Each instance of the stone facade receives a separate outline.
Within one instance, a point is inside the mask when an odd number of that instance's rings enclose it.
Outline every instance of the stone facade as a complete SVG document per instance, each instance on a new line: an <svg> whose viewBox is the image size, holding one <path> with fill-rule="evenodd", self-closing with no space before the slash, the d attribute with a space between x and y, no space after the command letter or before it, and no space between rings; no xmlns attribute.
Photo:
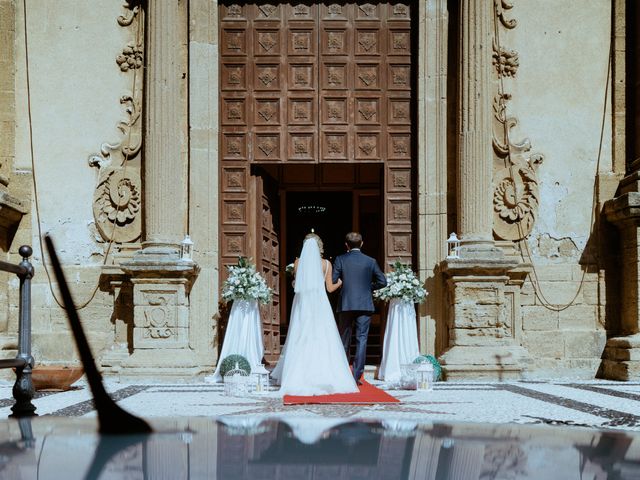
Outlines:
<svg viewBox="0 0 640 480"><path fill-rule="evenodd" d="M637 168L628 167L626 120L634 106L625 99L625 2L484 1L428 0L411 4L417 22L415 77L414 262L431 295L419 310L421 350L440 356L450 377L593 377L598 373L607 338L637 334L638 269L625 262L635 249L634 198ZM7 238L1 249L13 261L22 242L34 245L34 357L44 363L74 361L75 354L62 309L56 303L57 290L45 273L38 235L49 231L57 241L78 305L95 352L107 374L188 377L211 370L216 363L219 289L218 5L208 0L152 1L147 8L137 1L76 3L69 0L27 2L27 13L16 0L0 0L0 231ZM17 318L17 286L3 281L0 293L0 339L9 356ZM609 360L635 359L635 337L610 342ZM193 262L183 262L178 255L179 242L188 232L196 245ZM460 258L448 260L445 240L452 230L461 236ZM619 367L608 364L599 371L618 378ZM616 195L626 173L626 192L603 208ZM617 286L622 287L622 308L618 308ZM608 73L610 41L615 55ZM30 98L27 92L27 53Z"/></svg>

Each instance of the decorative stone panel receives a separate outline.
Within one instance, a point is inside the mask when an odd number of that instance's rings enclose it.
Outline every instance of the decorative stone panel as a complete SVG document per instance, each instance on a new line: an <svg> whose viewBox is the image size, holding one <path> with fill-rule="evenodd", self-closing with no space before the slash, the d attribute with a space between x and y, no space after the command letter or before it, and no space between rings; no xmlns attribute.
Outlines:
<svg viewBox="0 0 640 480"><path fill-rule="evenodd" d="M189 339L189 313L184 284L166 285L168 284L157 285L151 280L134 279L134 320L133 341L136 349L146 349L187 348Z"/></svg>

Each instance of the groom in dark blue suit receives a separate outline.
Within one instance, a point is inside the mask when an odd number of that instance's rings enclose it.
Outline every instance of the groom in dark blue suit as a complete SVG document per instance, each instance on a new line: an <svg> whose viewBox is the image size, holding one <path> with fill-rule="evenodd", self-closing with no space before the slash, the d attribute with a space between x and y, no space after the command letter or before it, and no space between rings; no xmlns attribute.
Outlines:
<svg viewBox="0 0 640 480"><path fill-rule="evenodd" d="M338 326L348 360L353 326L355 322L356 352L353 364L353 373L357 383L361 384L360 380L364 371L368 333L371 320L371 315L374 311L372 292L387 285L386 278L375 260L360 251L363 243L362 236L356 232L350 232L346 236L347 253L339 256L335 259L333 273L333 283L337 283L339 278L343 281L337 310L338 314Z"/></svg>

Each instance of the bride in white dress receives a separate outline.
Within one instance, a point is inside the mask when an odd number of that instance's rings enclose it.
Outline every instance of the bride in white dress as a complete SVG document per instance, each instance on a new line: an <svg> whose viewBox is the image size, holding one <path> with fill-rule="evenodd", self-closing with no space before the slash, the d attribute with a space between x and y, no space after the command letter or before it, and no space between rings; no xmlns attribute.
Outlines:
<svg viewBox="0 0 640 480"><path fill-rule="evenodd" d="M327 294L340 287L341 281L333 285L331 263L321 258L320 237L312 233L306 236L300 257L296 262L295 275L294 296L288 333L280 358L271 376L281 385L280 391L281 395L299 395L304 396L359 392L350 369Z"/></svg>

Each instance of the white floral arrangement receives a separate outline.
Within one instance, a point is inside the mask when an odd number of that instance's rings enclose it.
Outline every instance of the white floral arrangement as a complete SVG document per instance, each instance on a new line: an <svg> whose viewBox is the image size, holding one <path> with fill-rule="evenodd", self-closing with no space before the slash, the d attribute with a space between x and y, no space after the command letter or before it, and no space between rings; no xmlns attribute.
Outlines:
<svg viewBox="0 0 640 480"><path fill-rule="evenodd" d="M410 267L398 261L393 266L394 270L386 274L387 282L387 286L373 292L374 298L387 301L393 299L400 299L414 303L421 303L426 299L427 293L420 281Z"/></svg>
<svg viewBox="0 0 640 480"><path fill-rule="evenodd" d="M222 287L222 299L226 302L234 300L257 300L261 303L266 304L270 302L272 297L272 289L268 287L266 282L263 276L255 270L255 266L249 262L246 258L240 257L237 265L228 267L229 274Z"/></svg>

